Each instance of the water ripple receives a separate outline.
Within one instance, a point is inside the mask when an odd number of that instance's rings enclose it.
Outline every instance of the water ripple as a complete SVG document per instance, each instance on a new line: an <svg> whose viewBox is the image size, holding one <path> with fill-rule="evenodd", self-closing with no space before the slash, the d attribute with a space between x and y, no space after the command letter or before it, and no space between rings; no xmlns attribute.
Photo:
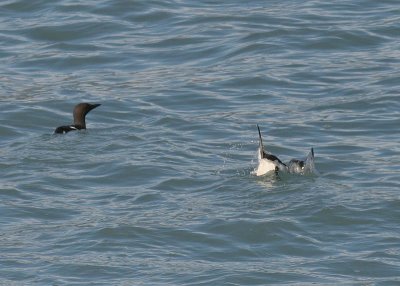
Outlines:
<svg viewBox="0 0 400 286"><path fill-rule="evenodd" d="M398 134L400 104L398 99L399 45L398 4L392 1L354 1L350 3L311 1L261 1L220 3L215 1L128 1L111 0L78 2L65 0L55 2L8 0L0 4L1 67L0 72L0 172L1 221L0 244L0 284L11 285L42 284L99 284L204 285L217 284L250 285L278 284L293 285L318 284L396 284L398 280L399 157ZM280 176L255 177L252 173L256 163L257 123L263 128L265 147L284 161L304 157L313 146L320 176ZM54 127L72 123L72 107L80 101L97 102L103 105L87 116L87 131L58 136L53 135Z"/></svg>

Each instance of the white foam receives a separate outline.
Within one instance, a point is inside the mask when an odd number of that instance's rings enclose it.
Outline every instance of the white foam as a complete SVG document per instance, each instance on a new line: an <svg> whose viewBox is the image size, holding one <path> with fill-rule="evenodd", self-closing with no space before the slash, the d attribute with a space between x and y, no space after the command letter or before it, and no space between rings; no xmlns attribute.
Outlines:
<svg viewBox="0 0 400 286"><path fill-rule="evenodd" d="M305 161L304 172L304 174L314 174L318 175L319 173L315 166L314 156L312 151L310 151Z"/></svg>

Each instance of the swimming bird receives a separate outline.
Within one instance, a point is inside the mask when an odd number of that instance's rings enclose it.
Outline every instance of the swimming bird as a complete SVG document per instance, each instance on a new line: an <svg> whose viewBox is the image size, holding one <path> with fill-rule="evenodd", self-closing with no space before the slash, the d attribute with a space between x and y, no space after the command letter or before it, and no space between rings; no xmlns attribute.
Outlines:
<svg viewBox="0 0 400 286"><path fill-rule="evenodd" d="M259 162L258 166L256 170L256 175L259 176L263 175L272 171L276 173L279 171L286 171L289 169L288 168L279 158L272 154L266 152L263 145L261 132L259 127L257 123L257 125L259 136L259 151L258 158Z"/></svg>
<svg viewBox="0 0 400 286"><path fill-rule="evenodd" d="M68 133L66 132L77 130L86 129L86 125L85 118L88 113L93 109L101 105L101 104L79 103L74 107L73 116L74 120L74 124L70 125L62 126L56 128L54 132L54 133L61 134Z"/></svg>
<svg viewBox="0 0 400 286"><path fill-rule="evenodd" d="M315 167L314 158L314 151L312 147L311 149L305 160L292 159L288 164L288 169L290 173L303 174L305 174L318 173L318 172Z"/></svg>

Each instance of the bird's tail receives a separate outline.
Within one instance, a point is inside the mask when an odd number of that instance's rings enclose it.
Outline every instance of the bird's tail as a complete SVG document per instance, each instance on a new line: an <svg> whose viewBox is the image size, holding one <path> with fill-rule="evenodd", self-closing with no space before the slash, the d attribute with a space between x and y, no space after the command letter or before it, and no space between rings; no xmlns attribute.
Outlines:
<svg viewBox="0 0 400 286"><path fill-rule="evenodd" d="M261 160L264 156L264 148L262 138L261 132L258 123L257 125L259 136L259 154Z"/></svg>

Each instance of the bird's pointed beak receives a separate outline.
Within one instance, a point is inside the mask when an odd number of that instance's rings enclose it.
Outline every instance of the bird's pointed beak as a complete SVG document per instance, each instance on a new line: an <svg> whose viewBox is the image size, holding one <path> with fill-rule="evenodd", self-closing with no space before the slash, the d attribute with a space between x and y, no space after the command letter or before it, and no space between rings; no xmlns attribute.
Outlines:
<svg viewBox="0 0 400 286"><path fill-rule="evenodd" d="M90 104L89 107L90 105L90 110L94 109L101 105L102 104Z"/></svg>

